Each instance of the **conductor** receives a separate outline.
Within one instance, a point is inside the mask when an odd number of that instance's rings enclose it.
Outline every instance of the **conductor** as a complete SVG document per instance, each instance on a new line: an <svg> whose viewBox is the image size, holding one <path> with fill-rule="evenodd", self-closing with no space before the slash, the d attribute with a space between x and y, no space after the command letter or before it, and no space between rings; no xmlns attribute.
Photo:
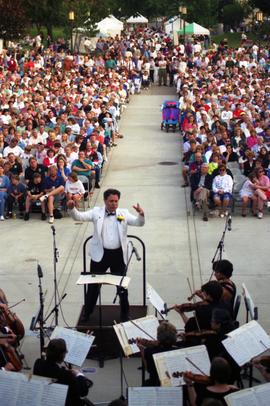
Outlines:
<svg viewBox="0 0 270 406"><path fill-rule="evenodd" d="M75 208L74 201L70 200L67 204L69 212L73 219L81 221L91 221L94 225L94 229L93 236L90 241L89 255L91 256L90 272L94 274L104 274L109 267L112 274L121 276L125 274L128 261L128 248L127 231L128 225L135 226L143 226L145 222L143 210L139 204L132 206L139 215L134 217L127 209L118 209L119 201L121 195L119 191L115 189L107 189L104 193L104 207L96 207L85 212L80 212ZM85 308L85 312L83 316L83 322L87 321L89 317L94 310L99 293L99 284L90 284L87 290ZM128 291L121 287L117 287L117 291L120 299L121 321L128 321L129 313Z"/></svg>

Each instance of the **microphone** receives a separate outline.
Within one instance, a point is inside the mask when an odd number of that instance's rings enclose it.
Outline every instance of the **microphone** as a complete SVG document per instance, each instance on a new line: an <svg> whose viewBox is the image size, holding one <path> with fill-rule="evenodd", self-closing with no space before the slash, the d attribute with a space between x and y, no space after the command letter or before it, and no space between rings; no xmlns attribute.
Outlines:
<svg viewBox="0 0 270 406"><path fill-rule="evenodd" d="M55 235L55 227L53 226L51 226L51 229Z"/></svg>
<svg viewBox="0 0 270 406"><path fill-rule="evenodd" d="M37 268L38 277L41 278L43 277L43 272L41 267L38 263Z"/></svg>
<svg viewBox="0 0 270 406"><path fill-rule="evenodd" d="M232 217L230 214L228 217L228 231L231 231L232 229Z"/></svg>
<svg viewBox="0 0 270 406"><path fill-rule="evenodd" d="M137 261L141 261L141 258L137 250L137 249L133 244L132 242L132 250L134 253L136 257Z"/></svg>

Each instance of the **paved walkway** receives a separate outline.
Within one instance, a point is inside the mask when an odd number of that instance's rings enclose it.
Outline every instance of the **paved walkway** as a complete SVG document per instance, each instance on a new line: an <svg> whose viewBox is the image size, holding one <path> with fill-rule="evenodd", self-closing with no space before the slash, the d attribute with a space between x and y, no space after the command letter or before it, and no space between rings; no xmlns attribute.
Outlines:
<svg viewBox="0 0 270 406"><path fill-rule="evenodd" d="M159 107L165 98L175 98L173 89L155 87L142 95L134 96L121 122L121 131L125 136L113 150L110 162L102 180L102 188L94 194L93 204L101 205L103 191L109 187L119 188L122 192L121 207L126 207L133 211L132 205L139 202L146 212L146 225L142 228L130 228L130 233L138 235L145 242L147 250L147 278L169 305L184 302L189 294L187 276L193 287L197 288L209 279L211 272L211 261L224 228L224 220L216 218L204 224L199 216L193 217L189 215L189 191L181 188L180 165L180 134L160 132L161 111ZM30 221L26 223L18 219L5 221L0 224L1 231L0 242L1 249L0 266L1 286L7 293L11 304L23 298L27 300L16 309L27 327L38 306L38 295L37 262L42 266L44 273L43 286L46 293L45 307L50 309L53 302L53 244L51 227L33 216ZM235 267L234 279L239 287L245 282L259 308L259 317L264 327L269 331L270 325L268 314L269 298L268 290L269 282L269 257L268 253L269 217L261 220L252 217L243 219L238 214L233 219L232 231L226 234L224 256L231 260ZM67 293L62 308L66 322L71 326L76 323L82 305L82 288L75 285L82 268L82 243L91 233L91 226L85 223L78 224L68 217L55 222L57 248L60 254L57 269L60 293ZM92 378L95 383L91 393L91 399L98 401L108 400L119 395L119 374L114 372L119 368L118 360L108 362ZM141 304L141 263L133 259L128 273L132 278L130 289L131 303ZM39 353L38 339L26 337L23 349L30 366ZM136 369L139 360L132 359L124 361L129 384L135 385L140 383L140 374ZM103 295L105 303L111 303L114 295L111 289L106 288ZM177 315L170 312L169 319L178 323ZM161 165L160 162L174 162L176 165ZM244 320L244 308L239 312ZM94 361L87 361L87 365L94 365ZM60 324L64 325L60 314Z"/></svg>

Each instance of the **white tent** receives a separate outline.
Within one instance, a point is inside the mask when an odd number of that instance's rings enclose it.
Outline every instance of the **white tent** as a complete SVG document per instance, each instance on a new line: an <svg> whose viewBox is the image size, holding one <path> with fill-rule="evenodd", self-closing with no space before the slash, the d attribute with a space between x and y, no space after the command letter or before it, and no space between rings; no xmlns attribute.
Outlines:
<svg viewBox="0 0 270 406"><path fill-rule="evenodd" d="M175 16L173 17L167 21L166 21L164 25L166 34L168 35L172 35L174 31L175 32L178 31L183 28L184 24L184 20L182 19L178 16ZM187 26L187 23L186 24Z"/></svg>
<svg viewBox="0 0 270 406"><path fill-rule="evenodd" d="M140 14L136 15L138 16L132 16L126 20L126 23L131 24L146 24L148 23L148 19Z"/></svg>
<svg viewBox="0 0 270 406"><path fill-rule="evenodd" d="M124 26L122 22L113 16L111 15L102 20L98 23L97 24L97 28L102 35L108 35L113 36L120 35L122 30L123 30L123 26Z"/></svg>
<svg viewBox="0 0 270 406"><path fill-rule="evenodd" d="M188 35L210 35L210 31L207 29L203 27L198 24L193 22L194 23L189 24L185 26L185 34ZM184 33L184 29L182 28L179 32L178 30L178 34L182 35Z"/></svg>

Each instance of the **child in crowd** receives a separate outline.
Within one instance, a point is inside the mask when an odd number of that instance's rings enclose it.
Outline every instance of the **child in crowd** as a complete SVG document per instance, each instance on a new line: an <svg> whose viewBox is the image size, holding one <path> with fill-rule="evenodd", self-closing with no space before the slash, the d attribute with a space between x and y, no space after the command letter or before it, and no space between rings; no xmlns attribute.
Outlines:
<svg viewBox="0 0 270 406"><path fill-rule="evenodd" d="M29 181L27 188L27 192L25 205L25 209L24 220L28 221L30 216L29 214L30 208L32 204L41 205L42 214L41 215L41 220L46 220L46 208L45 210L46 205L44 201L42 202L39 201L39 198L44 194L44 190L45 190L41 175L41 174L37 172L33 175L33 179Z"/></svg>
<svg viewBox="0 0 270 406"><path fill-rule="evenodd" d="M85 189L82 183L78 178L78 175L73 171L68 177L68 179L65 185L65 189L66 199L69 200L73 200L75 203L76 208L79 208L79 205L81 200L84 195L85 191Z"/></svg>
<svg viewBox="0 0 270 406"><path fill-rule="evenodd" d="M12 217L13 205L18 203L20 215L19 213L20 218L23 218L24 204L25 201L26 187L23 183L20 182L20 179L18 175L13 174L12 176L11 174L11 181L7 191L8 195L7 198L7 213L6 218L10 218Z"/></svg>

